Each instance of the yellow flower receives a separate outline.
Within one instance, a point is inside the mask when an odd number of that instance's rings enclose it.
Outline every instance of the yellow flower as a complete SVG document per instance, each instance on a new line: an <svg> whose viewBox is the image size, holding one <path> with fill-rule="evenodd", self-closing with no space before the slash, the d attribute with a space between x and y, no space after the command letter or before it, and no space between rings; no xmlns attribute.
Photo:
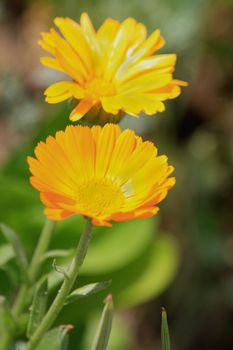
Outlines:
<svg viewBox="0 0 233 350"><path fill-rule="evenodd" d="M39 42L40 46L49 53L52 57L41 57L42 64L62 72L69 76L70 80L61 81L51 85L45 92L47 103L57 103L72 97L79 101L69 117L73 121L79 120L94 106L101 107L105 112L115 115L122 111L136 117L142 111L149 115L164 111L165 107L163 101L177 97L180 93L180 86L187 86L185 82L173 79L173 74L176 61L176 54L152 54L163 46L165 42L158 29L153 32L148 38L145 26L132 18L128 18L121 23L109 17L96 32L87 14L82 13L79 24L69 18L58 17L54 21L62 35L53 29L46 33L42 33L42 38Z"/></svg>
<svg viewBox="0 0 233 350"><path fill-rule="evenodd" d="M157 150L153 143L147 141L145 142L130 129L121 132L119 126L112 124L107 124L102 128L98 126L89 127L79 126L69 126L63 131L57 132L55 137L48 136L45 143L41 141L34 150L36 158L28 157L28 161L32 175L30 179L31 184L40 192L41 200L46 207L45 213L51 220L60 220L75 214L80 214L92 218L92 222L96 225L110 225L109 221L124 221L136 218L143 218L155 215L159 209L156 205L166 197L168 191L175 183L175 177L167 178L173 172L173 167L168 165L166 156L157 156Z"/></svg>

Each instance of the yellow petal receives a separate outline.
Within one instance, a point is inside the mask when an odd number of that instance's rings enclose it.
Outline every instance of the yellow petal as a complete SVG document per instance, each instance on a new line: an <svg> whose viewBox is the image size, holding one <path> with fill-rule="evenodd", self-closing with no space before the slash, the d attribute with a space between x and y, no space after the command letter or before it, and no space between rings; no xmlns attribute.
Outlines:
<svg viewBox="0 0 233 350"><path fill-rule="evenodd" d="M104 51L108 51L109 49L109 45L111 45L116 35L118 28L119 30L120 23L117 21L111 18L107 18L103 24L102 24L97 32L97 38L101 47L102 50Z"/></svg>
<svg viewBox="0 0 233 350"><path fill-rule="evenodd" d="M54 54L54 48L52 47L47 43L45 43L47 42L43 40L39 40L38 43L41 47L43 49L48 52L52 54Z"/></svg>
<svg viewBox="0 0 233 350"><path fill-rule="evenodd" d="M137 140L133 131L129 129L128 129L123 132L122 132L118 138L117 138L115 147L112 154L111 161L109 165L108 174L111 177L120 184L121 184L123 180L121 176L121 172L123 167L125 167L126 163L127 163L129 158L134 150L137 144Z"/></svg>
<svg viewBox="0 0 233 350"><path fill-rule="evenodd" d="M144 142L137 147L128 159L127 164L126 162L124 166L121 170L121 177L125 179L125 181L128 181L129 177L131 182L140 171L145 168L147 163L150 163L151 157L153 160L153 165L154 163L154 159L156 156L157 151L155 147L152 143L147 141L148 142Z"/></svg>
<svg viewBox="0 0 233 350"><path fill-rule="evenodd" d="M141 23L136 23L134 34L132 37L132 42L131 40L130 45L127 52L127 57L128 57L132 56L135 51L146 39L147 31L145 25L144 25Z"/></svg>
<svg viewBox="0 0 233 350"><path fill-rule="evenodd" d="M137 62L144 57L149 56L154 52L163 46L165 42L164 40L160 35L160 30L156 29L147 39L135 52L133 56L132 54L131 61L132 64Z"/></svg>
<svg viewBox="0 0 233 350"><path fill-rule="evenodd" d="M158 112L163 112L165 108L164 104L158 99L156 94L148 93L134 93L136 94L127 93L127 94L110 97L101 99L102 105L104 110L109 113L114 113L120 110L124 111L128 114L137 117L139 113L144 111L147 115L152 115Z"/></svg>
<svg viewBox="0 0 233 350"><path fill-rule="evenodd" d="M129 93L138 92L148 92L157 89L166 85L172 80L172 75L170 74L160 74L155 71L151 72L149 72L138 77L136 77L128 81L122 83L118 85L118 89L121 93L126 92L131 92Z"/></svg>
<svg viewBox="0 0 233 350"><path fill-rule="evenodd" d="M83 129L79 128L79 132L77 133L74 126L67 126L65 133L65 140L66 152L69 156L70 161L73 165L76 174L79 174L78 178L82 175L83 180L85 176L87 178L93 176L95 163L95 145L93 136L90 128L84 127ZM77 164L77 155L76 157L77 150L80 154L80 159Z"/></svg>
<svg viewBox="0 0 233 350"><path fill-rule="evenodd" d="M73 188L71 184L60 179L62 178L56 175L56 173L51 171L48 166L43 166L42 163L32 158L29 158L29 162L30 168L31 173L36 175L39 181L43 183L47 190L47 191L51 191L58 192L67 196L73 196L74 192L73 193ZM32 180L33 182L33 177Z"/></svg>
<svg viewBox="0 0 233 350"><path fill-rule="evenodd" d="M54 69L62 72L65 72L63 68L61 66L57 60L57 59L50 57L41 57L40 60L41 64L43 64L43 65Z"/></svg>
<svg viewBox="0 0 233 350"><path fill-rule="evenodd" d="M143 46L145 49L146 47L146 51L144 55L144 56L148 56L150 55L164 46L165 42L164 38L160 35L160 31L157 29L151 34L145 42Z"/></svg>
<svg viewBox="0 0 233 350"><path fill-rule="evenodd" d="M101 133L101 129L102 130L100 126L94 125L91 130L92 132L93 137L95 142L97 143Z"/></svg>
<svg viewBox="0 0 233 350"><path fill-rule="evenodd" d="M174 54L168 54L166 55L160 55L154 56L140 60L139 62L126 69L122 69L118 71L115 77L115 81L119 82L126 81L137 75L145 75L149 70L151 74L154 71L158 72L159 68L169 67L170 69L174 67L176 60L176 55Z"/></svg>
<svg viewBox="0 0 233 350"><path fill-rule="evenodd" d="M108 169L109 164L111 160L112 154L114 150L117 138L120 134L120 130L119 126L112 124L106 124L102 129L96 143L96 157L95 174L97 178L102 177L104 177Z"/></svg>
<svg viewBox="0 0 233 350"><path fill-rule="evenodd" d="M53 29L51 29L50 33L55 46L55 55L57 59L62 67L67 73L78 81L81 82L88 76L85 68L80 58L76 53L72 47Z"/></svg>
<svg viewBox="0 0 233 350"><path fill-rule="evenodd" d="M69 18L56 17L54 21L55 23L62 33L67 41L72 47L80 58L82 62L83 65L85 66L89 73L93 73L93 59L92 52L80 27L77 23Z"/></svg>
<svg viewBox="0 0 233 350"><path fill-rule="evenodd" d="M104 72L109 61L109 57L111 53L111 47L113 42L115 38L120 25L118 21L108 18L101 26L98 31L97 34L97 39L99 43L101 50L100 55L101 53L101 63L97 66L96 67L96 73L98 77L99 77L103 76Z"/></svg>
<svg viewBox="0 0 233 350"><path fill-rule="evenodd" d="M39 45L45 50L52 54L54 54L55 50L54 52L55 45L53 35L51 34L51 30L50 32L44 33L43 32L41 33L42 37L42 40L39 40Z"/></svg>
<svg viewBox="0 0 233 350"><path fill-rule="evenodd" d="M96 33L89 17L87 13L83 13L80 18L80 21L81 27L90 46L93 52L94 56L94 57L98 58L100 55L100 47L97 38Z"/></svg>
<svg viewBox="0 0 233 350"><path fill-rule="evenodd" d="M130 18L127 18L120 26L113 42L110 48L109 58L107 67L105 67L104 78L108 81L111 79L121 63L125 55L135 28L136 23L134 19Z"/></svg>
<svg viewBox="0 0 233 350"><path fill-rule="evenodd" d="M58 82L52 85L46 89L44 93L46 96L46 101L50 103L57 103L65 100L73 96L77 98L82 98L83 96L83 92L81 88L75 83L66 81L61 81L63 82Z"/></svg>

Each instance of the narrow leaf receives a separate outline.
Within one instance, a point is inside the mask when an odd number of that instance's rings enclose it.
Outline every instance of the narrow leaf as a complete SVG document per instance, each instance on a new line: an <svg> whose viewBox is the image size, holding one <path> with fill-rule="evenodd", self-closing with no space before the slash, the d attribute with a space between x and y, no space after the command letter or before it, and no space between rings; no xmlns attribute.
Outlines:
<svg viewBox="0 0 233 350"><path fill-rule="evenodd" d="M10 308L7 301L5 297L0 295L0 335L2 331L3 332L7 332L12 333L16 330L17 326L17 323L12 314L10 310Z"/></svg>
<svg viewBox="0 0 233 350"><path fill-rule="evenodd" d="M30 338L40 323L45 314L47 305L48 291L48 283L47 278L43 278L36 289L34 295L32 305L31 307L29 320L27 330L27 337Z"/></svg>
<svg viewBox="0 0 233 350"><path fill-rule="evenodd" d="M2 244L0 247L0 267L4 266L6 264L11 260L12 260L15 255L11 245L7 244Z"/></svg>
<svg viewBox="0 0 233 350"><path fill-rule="evenodd" d="M113 304L112 295L110 295L106 298L105 303L106 303L103 311L99 325L97 331L91 350L106 350L107 348L112 326L113 312Z"/></svg>
<svg viewBox="0 0 233 350"><path fill-rule="evenodd" d="M0 224L0 228L3 234L8 241L12 246L14 250L16 258L16 261L21 271L23 276L25 276L27 270L28 264L27 258L23 247L16 232L6 225L4 224Z"/></svg>
<svg viewBox="0 0 233 350"><path fill-rule="evenodd" d="M68 335L69 331L73 329L73 325L63 325L65 326L60 326L56 328L51 330L45 334L39 344L36 348L35 350L43 350L47 349L52 350L67 350L68 346L68 340L69 336Z"/></svg>
<svg viewBox="0 0 233 350"><path fill-rule="evenodd" d="M167 319L167 314L165 309L163 307L162 312L162 319L161 332L162 350L170 350L170 342L169 329Z"/></svg>
<svg viewBox="0 0 233 350"><path fill-rule="evenodd" d="M42 262L48 259L53 258L53 259L55 258L62 257L66 257L72 254L73 250L53 250L46 252L41 258L41 260Z"/></svg>
<svg viewBox="0 0 233 350"><path fill-rule="evenodd" d="M101 291L106 288L111 284L111 281L106 281L104 282L98 282L89 284L79 288L75 290L69 295L67 296L66 300L65 305L69 304L75 301Z"/></svg>

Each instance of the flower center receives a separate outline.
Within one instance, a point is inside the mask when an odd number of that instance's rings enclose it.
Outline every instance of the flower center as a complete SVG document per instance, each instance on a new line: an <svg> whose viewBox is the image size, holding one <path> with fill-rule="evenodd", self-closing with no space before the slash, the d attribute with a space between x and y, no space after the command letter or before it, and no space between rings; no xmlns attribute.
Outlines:
<svg viewBox="0 0 233 350"><path fill-rule="evenodd" d="M76 195L77 205L85 215L95 216L98 215L102 216L107 217L113 213L119 211L123 204L125 200L125 198L119 187L115 185L112 181L106 179L98 180L94 179L86 183L80 184L77 188Z"/></svg>
<svg viewBox="0 0 233 350"><path fill-rule="evenodd" d="M116 92L116 90L114 85L112 82L108 82L100 79L93 79L85 84L84 88L85 88L86 95L87 97L91 97L91 99L97 99L101 97L110 96L114 95Z"/></svg>

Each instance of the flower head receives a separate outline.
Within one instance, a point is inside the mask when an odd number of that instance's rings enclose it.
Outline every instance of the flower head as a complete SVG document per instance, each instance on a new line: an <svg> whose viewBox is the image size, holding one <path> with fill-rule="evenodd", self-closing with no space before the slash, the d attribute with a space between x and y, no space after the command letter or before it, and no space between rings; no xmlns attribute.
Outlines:
<svg viewBox="0 0 233 350"><path fill-rule="evenodd" d="M92 218L92 222L97 225L110 225L108 221L124 221L136 218L143 218L155 215L159 209L156 205L166 197L168 191L175 183L175 177L168 178L174 168L168 165L166 156L157 156L157 150L153 143L147 141L145 142L130 129L121 132L119 126L112 124L107 124L102 128L98 126L89 127L79 126L69 126L63 131L57 132L55 137L48 136L45 143L41 141L34 150L36 158L28 157L28 162L32 176L30 180L32 185L40 192L41 200L46 207L45 213L51 220L60 220L75 214L80 214Z"/></svg>
<svg viewBox="0 0 233 350"><path fill-rule="evenodd" d="M73 122L78 120L94 107L101 107L105 112L115 115L121 112L125 112L133 116L138 116L142 111L149 115L165 111L164 100L176 98L180 93L180 86L186 86L185 82L173 79L173 74L176 61L176 54L153 54L166 43L157 28L148 38L145 26L132 18L128 18L121 23L108 17L96 33L87 14L82 13L79 24L69 18L56 18L54 22L60 31L60 33L53 29L46 33L42 33L42 38L39 42L40 46L49 53L52 57L41 57L41 63L62 72L69 76L70 80L61 81L51 85L45 92L47 103L57 103L73 97L78 100L78 104L71 113L70 118Z"/></svg>

